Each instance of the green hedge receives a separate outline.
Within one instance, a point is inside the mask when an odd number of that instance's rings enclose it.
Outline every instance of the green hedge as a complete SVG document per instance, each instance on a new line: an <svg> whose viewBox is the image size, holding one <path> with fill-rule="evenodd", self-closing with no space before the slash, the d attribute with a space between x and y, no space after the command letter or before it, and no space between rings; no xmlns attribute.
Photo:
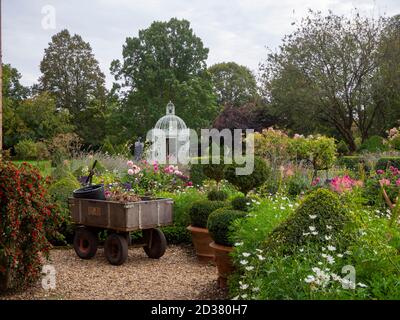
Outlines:
<svg viewBox="0 0 400 320"><path fill-rule="evenodd" d="M207 195L208 200L213 201L223 201L227 200L228 196L227 192L223 191L224 190L220 190L212 189Z"/></svg>

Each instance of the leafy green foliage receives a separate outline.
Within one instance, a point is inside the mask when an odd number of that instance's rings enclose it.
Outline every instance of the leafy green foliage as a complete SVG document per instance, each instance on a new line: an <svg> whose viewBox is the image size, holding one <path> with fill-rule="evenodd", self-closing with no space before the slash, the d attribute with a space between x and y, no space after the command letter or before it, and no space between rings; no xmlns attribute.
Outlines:
<svg viewBox="0 0 400 320"><path fill-rule="evenodd" d="M132 129L137 134L143 136L151 129L160 117L165 114L165 107L171 99L176 107L176 112L186 123L188 127L195 129L208 127L217 114L218 110L209 75L206 68L206 60L209 52L204 46L200 38L195 35L188 21L173 18L167 22L154 21L147 29L140 30L137 37L128 37L122 51L123 61L113 60L111 70L117 81L114 85L115 93L124 98L118 113L114 114L120 124L117 129L126 128L123 132L117 133L128 139L131 135Z"/></svg>
<svg viewBox="0 0 400 320"><path fill-rule="evenodd" d="M306 196L304 200L296 210L293 215L275 229L266 240L266 248L269 250L283 250L283 252L293 252L298 247L310 242L324 242L326 237L333 232L339 234L344 227L347 217L347 213L336 194L326 189L317 189Z"/></svg>
<svg viewBox="0 0 400 320"><path fill-rule="evenodd" d="M211 213L208 218L207 227L213 239L217 244L227 246L232 246L233 244L230 238L230 228L233 222L238 219L243 218L247 215L245 212L240 211L227 208L220 208Z"/></svg>
<svg viewBox="0 0 400 320"><path fill-rule="evenodd" d="M202 201L198 201L193 203L192 207L190 209L190 221L192 226L202 228L207 228L207 221L210 214L214 211L220 208L226 207L227 203L223 201L216 201L204 200Z"/></svg>
<svg viewBox="0 0 400 320"><path fill-rule="evenodd" d="M105 75L101 72L98 61L94 57L90 44L83 41L82 37L76 34L72 36L68 30L63 30L52 37L51 41L40 64L40 68L42 75L39 80L40 84L40 90L49 92L55 97L56 107L60 110L68 110L72 117L72 123L76 127L75 132L83 139L85 143L99 146L105 134L105 100L106 96L105 83Z"/></svg>
<svg viewBox="0 0 400 320"><path fill-rule="evenodd" d="M231 105L239 107L249 102L254 102L257 98L257 84L254 76L250 70L247 67L239 65L234 62L222 62L209 67L208 71L210 72L214 90L217 96L217 101L220 106Z"/></svg>
<svg viewBox="0 0 400 320"><path fill-rule="evenodd" d="M240 211L248 211L251 201L251 199L247 197L239 196L232 199L231 204L233 209Z"/></svg>
<svg viewBox="0 0 400 320"><path fill-rule="evenodd" d="M383 85L380 74L382 64L380 50L381 38L386 22L384 18L370 19L358 13L350 17L336 15L332 13L324 15L320 12L311 12L297 26L295 31L285 37L278 53L271 53L262 68L265 96L269 100L272 111L279 119L279 124L288 126L296 132L308 134L319 132L337 136L346 141L351 152L356 151L355 133L365 140L374 129L372 125L377 123L380 114L388 111L391 107L386 101L384 90L378 88L377 83ZM393 86L393 78L387 78L386 86ZM362 83L362 85L351 85L355 83Z"/></svg>
<svg viewBox="0 0 400 320"><path fill-rule="evenodd" d="M222 157L218 163L213 164L210 158L209 163L201 165L203 166L203 172L206 177L215 180L218 185L222 179L223 181L225 173L226 165L227 164L224 164Z"/></svg>
<svg viewBox="0 0 400 320"><path fill-rule="evenodd" d="M35 142L31 140L20 140L15 146L15 150L16 154L19 159L23 159L30 160L37 159L38 155L37 146Z"/></svg>
<svg viewBox="0 0 400 320"><path fill-rule="evenodd" d="M213 201L223 201L227 200L228 196L228 195L225 191L221 190L213 189L209 191L207 195L208 200Z"/></svg>
<svg viewBox="0 0 400 320"><path fill-rule="evenodd" d="M379 152L388 151L390 147L386 144L384 144L384 140L381 136L377 136L375 135L370 137L362 143L359 149L359 151L375 152Z"/></svg>
<svg viewBox="0 0 400 320"><path fill-rule="evenodd" d="M190 217L189 215L190 209L194 202L203 200L203 202L206 198L205 194L202 193L195 189L189 189L184 192L180 193L162 192L158 193L157 196L173 199L174 203L173 212L173 225L171 226L162 227L162 231L163 231L167 239L168 243L172 244L191 243L191 236L190 232L186 229L189 224L190 226Z"/></svg>
<svg viewBox="0 0 400 320"><path fill-rule="evenodd" d="M237 165L235 164L229 165L225 173L226 179L235 186L242 192L246 195L250 191L262 185L267 179L270 174L270 170L265 161L261 158L256 156L254 159L254 169L252 173L248 175L237 175L236 172Z"/></svg>
<svg viewBox="0 0 400 320"><path fill-rule="evenodd" d="M393 166L397 168L400 168L400 157L381 157L377 162L375 169L378 170L385 170L389 168L391 166Z"/></svg>

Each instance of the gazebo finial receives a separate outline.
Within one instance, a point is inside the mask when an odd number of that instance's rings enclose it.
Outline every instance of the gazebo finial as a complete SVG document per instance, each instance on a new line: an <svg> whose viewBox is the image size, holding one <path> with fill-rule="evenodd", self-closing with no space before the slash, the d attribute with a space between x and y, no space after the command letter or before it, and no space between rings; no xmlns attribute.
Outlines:
<svg viewBox="0 0 400 320"><path fill-rule="evenodd" d="M166 115L175 115L175 107L174 105L170 100L168 104L167 103L166 111Z"/></svg>

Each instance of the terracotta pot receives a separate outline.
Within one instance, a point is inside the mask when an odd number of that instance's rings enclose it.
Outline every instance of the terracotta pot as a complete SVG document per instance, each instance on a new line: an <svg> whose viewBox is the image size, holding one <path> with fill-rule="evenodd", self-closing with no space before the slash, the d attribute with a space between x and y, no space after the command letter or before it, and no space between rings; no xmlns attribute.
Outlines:
<svg viewBox="0 0 400 320"><path fill-rule="evenodd" d="M227 279L230 274L234 271L234 268L231 256L229 254L233 251L233 247L230 247L217 244L214 241L210 243L210 247L214 249L215 260L218 270L218 283L219 287L223 289L227 288Z"/></svg>
<svg viewBox="0 0 400 320"><path fill-rule="evenodd" d="M210 243L213 241L207 229L190 226L186 228L191 231L192 237L192 241L196 250L196 254L200 262L207 263L214 263L214 250L210 247Z"/></svg>

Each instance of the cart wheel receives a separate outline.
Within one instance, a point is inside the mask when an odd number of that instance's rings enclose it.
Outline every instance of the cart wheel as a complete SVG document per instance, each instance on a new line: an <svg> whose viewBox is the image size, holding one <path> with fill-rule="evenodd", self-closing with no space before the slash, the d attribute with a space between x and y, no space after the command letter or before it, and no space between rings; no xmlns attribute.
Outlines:
<svg viewBox="0 0 400 320"><path fill-rule="evenodd" d="M95 256L97 251L98 243L97 235L86 227L81 227L76 229L73 243L74 249L76 253L80 258L85 259L90 259Z"/></svg>
<svg viewBox="0 0 400 320"><path fill-rule="evenodd" d="M107 238L105 242L104 249L105 255L110 264L115 265L119 265L123 264L126 260L128 255L128 243L126 237L115 233L111 233Z"/></svg>
<svg viewBox="0 0 400 320"><path fill-rule="evenodd" d="M143 234L146 245L143 247L148 257L154 259L158 259L163 256L166 250L167 244L167 242L165 236L161 230L157 229L146 229L148 230L143 230Z"/></svg>

